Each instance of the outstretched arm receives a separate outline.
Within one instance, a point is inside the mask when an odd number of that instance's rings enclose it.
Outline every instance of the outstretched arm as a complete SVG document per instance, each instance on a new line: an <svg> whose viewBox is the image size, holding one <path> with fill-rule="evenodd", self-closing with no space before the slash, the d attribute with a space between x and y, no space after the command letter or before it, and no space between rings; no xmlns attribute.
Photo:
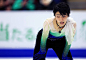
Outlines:
<svg viewBox="0 0 86 60"><path fill-rule="evenodd" d="M69 46L67 39L66 42L62 57L66 57L69 51L70 48L71 46L71 44ZM74 29L73 29L73 37L74 37L76 31L76 23L73 24ZM71 43L72 43L72 42Z"/></svg>
<svg viewBox="0 0 86 60"><path fill-rule="evenodd" d="M49 26L47 21L45 21L43 25L43 30L41 40L40 51L42 52L46 52L46 44L49 33Z"/></svg>
<svg viewBox="0 0 86 60"><path fill-rule="evenodd" d="M66 57L68 53L71 46L71 44L69 45L66 39L65 49L64 47L64 49L62 57ZM73 24L74 29L73 32L73 37L74 37L76 30L76 23ZM71 41L71 43L72 43L72 42Z"/></svg>
<svg viewBox="0 0 86 60"><path fill-rule="evenodd" d="M34 60L36 59L39 60L43 58L45 58L46 48L46 44L49 32L49 26L47 21L45 21L43 25L43 29L41 38L40 51L36 54L33 56Z"/></svg>
<svg viewBox="0 0 86 60"><path fill-rule="evenodd" d="M68 44L67 40L65 46L62 57L66 57L68 53L71 46L71 43L69 46Z"/></svg>

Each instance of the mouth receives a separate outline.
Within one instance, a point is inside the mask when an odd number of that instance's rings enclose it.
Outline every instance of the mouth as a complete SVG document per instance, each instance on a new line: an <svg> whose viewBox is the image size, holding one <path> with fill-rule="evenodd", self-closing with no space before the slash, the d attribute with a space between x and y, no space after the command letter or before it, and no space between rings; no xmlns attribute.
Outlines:
<svg viewBox="0 0 86 60"><path fill-rule="evenodd" d="M64 24L64 22L60 22L60 24Z"/></svg>

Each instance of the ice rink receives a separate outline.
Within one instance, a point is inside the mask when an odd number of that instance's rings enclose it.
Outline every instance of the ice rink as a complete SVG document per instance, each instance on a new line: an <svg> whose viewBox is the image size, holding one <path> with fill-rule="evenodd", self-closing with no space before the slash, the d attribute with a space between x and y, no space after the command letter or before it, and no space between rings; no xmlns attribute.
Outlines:
<svg viewBox="0 0 86 60"><path fill-rule="evenodd" d="M34 60L31 58L0 58L0 60ZM46 58L46 60L60 60L57 58ZM74 60L86 60L86 58L74 58Z"/></svg>
<svg viewBox="0 0 86 60"><path fill-rule="evenodd" d="M43 26L43 22L48 18L53 17L52 11L27 11L17 12L19 11L15 12L14 11L8 12L4 11L2 12L1 10L0 15L0 60L34 60L32 59L35 46L36 38L38 32ZM81 10L72 10L70 16L71 17L76 21L77 25L76 33L74 37L74 40L71 46L70 50L73 57L74 57L73 60L86 60L86 11L84 10L85 11ZM53 49L49 49L51 50L48 50L47 54L48 58L47 56L46 60L59 60L56 54ZM14 58L11 58L12 57Z"/></svg>

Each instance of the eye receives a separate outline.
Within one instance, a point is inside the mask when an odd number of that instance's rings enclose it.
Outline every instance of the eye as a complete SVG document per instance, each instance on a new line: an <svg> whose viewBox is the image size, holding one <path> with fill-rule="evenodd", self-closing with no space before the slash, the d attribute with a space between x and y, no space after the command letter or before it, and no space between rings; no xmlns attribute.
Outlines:
<svg viewBox="0 0 86 60"><path fill-rule="evenodd" d="M57 18L60 18L60 16L57 16Z"/></svg>
<svg viewBox="0 0 86 60"><path fill-rule="evenodd" d="M63 18L67 16L62 16Z"/></svg>

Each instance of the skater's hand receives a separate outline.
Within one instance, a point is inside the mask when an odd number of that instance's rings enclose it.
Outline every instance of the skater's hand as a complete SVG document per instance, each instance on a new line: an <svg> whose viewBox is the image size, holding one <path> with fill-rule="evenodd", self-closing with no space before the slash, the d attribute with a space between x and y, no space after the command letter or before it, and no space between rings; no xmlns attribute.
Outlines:
<svg viewBox="0 0 86 60"><path fill-rule="evenodd" d="M62 60L67 60L67 57L63 57L62 55Z"/></svg>
<svg viewBox="0 0 86 60"><path fill-rule="evenodd" d="M36 59L39 60L42 58L45 58L45 52L43 52L39 51L38 53L33 56L34 60Z"/></svg>
<svg viewBox="0 0 86 60"><path fill-rule="evenodd" d="M68 57L62 57L62 60L74 60L72 58Z"/></svg>
<svg viewBox="0 0 86 60"><path fill-rule="evenodd" d="M63 59L64 60L68 59L67 58L68 53L71 45L68 45L68 44L67 40L63 51L62 57Z"/></svg>

